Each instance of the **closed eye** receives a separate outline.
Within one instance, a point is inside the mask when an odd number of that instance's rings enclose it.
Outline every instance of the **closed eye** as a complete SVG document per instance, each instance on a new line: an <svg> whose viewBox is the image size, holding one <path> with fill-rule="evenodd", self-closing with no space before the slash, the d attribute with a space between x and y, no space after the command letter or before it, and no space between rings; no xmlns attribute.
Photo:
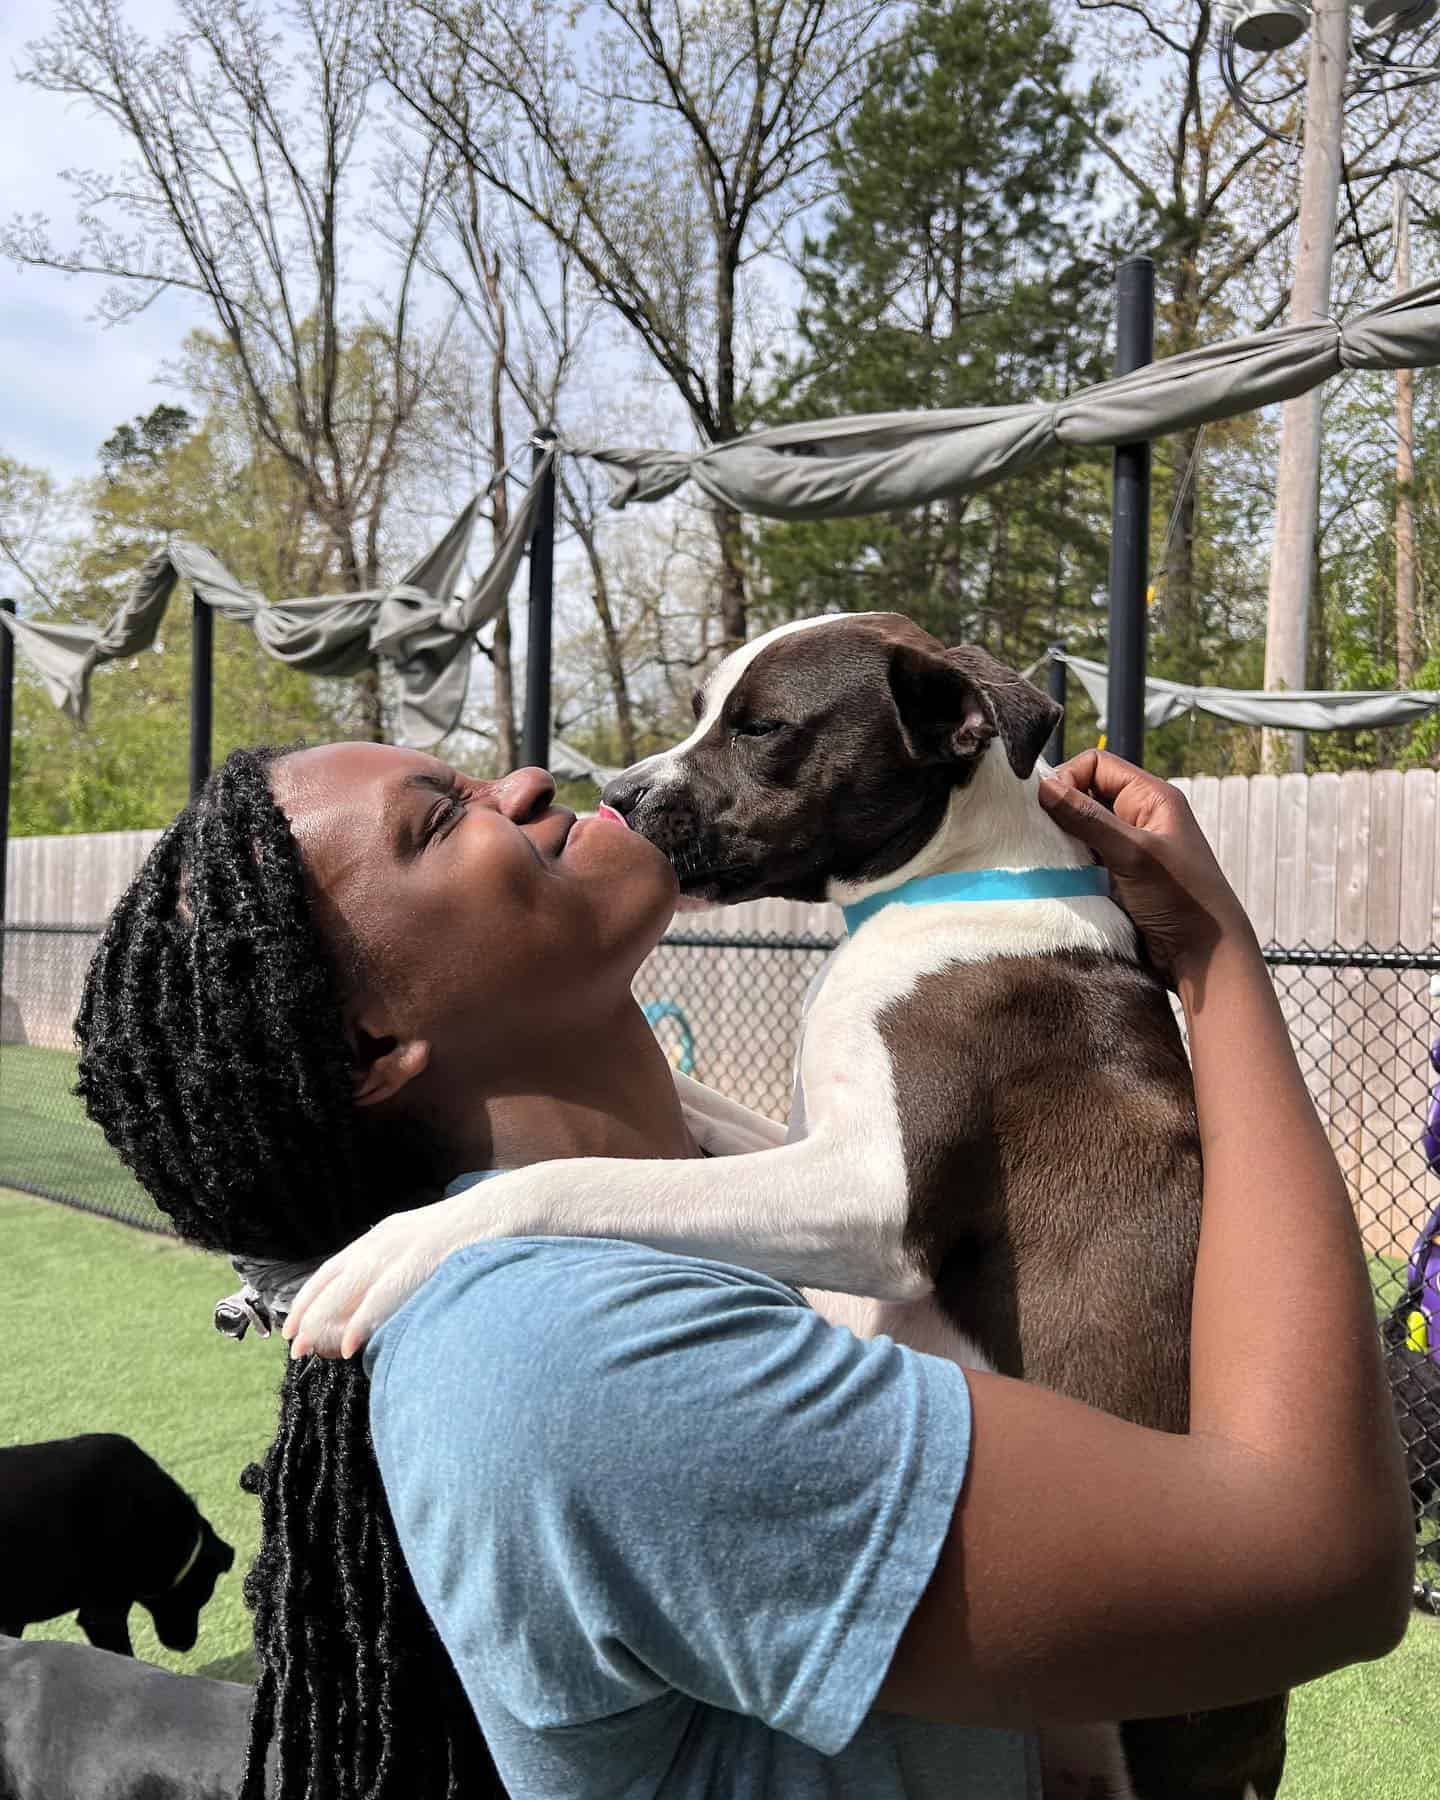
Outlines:
<svg viewBox="0 0 1440 1800"><path fill-rule="evenodd" d="M429 810L423 823L420 840L422 850L446 835L465 813L467 801L465 794L458 781L446 790Z"/></svg>
<svg viewBox="0 0 1440 1800"><path fill-rule="evenodd" d="M786 728L785 722L771 719L756 719L744 721L732 727L734 735L759 738L771 735Z"/></svg>

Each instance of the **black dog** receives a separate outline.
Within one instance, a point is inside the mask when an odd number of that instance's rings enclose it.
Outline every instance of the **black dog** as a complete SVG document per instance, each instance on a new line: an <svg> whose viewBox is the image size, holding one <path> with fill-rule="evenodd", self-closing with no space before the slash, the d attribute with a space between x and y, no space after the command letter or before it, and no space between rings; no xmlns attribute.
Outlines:
<svg viewBox="0 0 1440 1800"><path fill-rule="evenodd" d="M59 1642L19 1643L0 1637L0 1800L232 1800L239 1789L247 1742L252 1689L240 1684L174 1674L79 1645Z"/></svg>
<svg viewBox="0 0 1440 1800"><path fill-rule="evenodd" d="M180 1486L129 1438L111 1434L88 1434L64 1440L0 1449L0 1633L18 1638L27 1625L73 1612L93 1646L128 1656L133 1654L127 1623L130 1608L137 1600L151 1613L159 1640L169 1649L186 1652L197 1642L199 1614L211 1598L218 1578L234 1563L234 1551L215 1532Z"/></svg>

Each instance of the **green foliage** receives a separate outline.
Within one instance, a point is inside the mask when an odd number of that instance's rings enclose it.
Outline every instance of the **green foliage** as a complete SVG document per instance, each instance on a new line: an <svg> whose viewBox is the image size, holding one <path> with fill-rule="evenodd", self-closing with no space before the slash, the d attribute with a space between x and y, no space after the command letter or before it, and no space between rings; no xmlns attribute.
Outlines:
<svg viewBox="0 0 1440 1800"><path fill-rule="evenodd" d="M173 532L206 542L240 580L273 597L310 590L323 573L327 552L285 471L236 432L226 415L215 410L196 423L179 407L163 406L113 433L100 452L103 475L83 487L83 525L61 554L56 585L65 597L47 616L99 624L117 607L142 561ZM189 599L177 592L153 649L95 672L88 723L82 729L59 712L23 659L17 659L17 716L12 797L12 830L18 835L133 829L165 824L185 802L187 790L191 631ZM343 684L321 682L264 656L247 627L215 620L213 756L217 761L236 743L318 741L347 735L350 717Z"/></svg>
<svg viewBox="0 0 1440 1800"><path fill-rule="evenodd" d="M798 321L803 350L778 369L767 418L1030 402L1100 377L1102 273L1087 235L1091 178L1082 130L1061 99L1072 56L1044 0L920 5L895 43L873 60L867 92L833 151L837 191L823 239L805 244L806 297ZM1056 635L1088 648L1103 617L1103 466L1071 453L985 494L884 517L768 525L757 536L757 611L767 622L829 608L902 610L941 636L979 640L1012 661L1028 662Z"/></svg>

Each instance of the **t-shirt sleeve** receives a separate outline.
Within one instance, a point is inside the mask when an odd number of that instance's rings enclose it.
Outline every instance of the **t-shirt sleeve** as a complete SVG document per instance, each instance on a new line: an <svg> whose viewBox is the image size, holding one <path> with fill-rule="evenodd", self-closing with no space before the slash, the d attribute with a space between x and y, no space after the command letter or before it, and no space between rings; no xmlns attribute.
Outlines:
<svg viewBox="0 0 1440 1800"><path fill-rule="evenodd" d="M467 1686L535 1730L607 1718L672 1690L758 1719L830 1755L842 1750L870 1708L900 1636L932 1572L962 1489L969 1441L968 1389L959 1368L881 1339L866 1343L822 1320L788 1289L743 1271L618 1243L547 1239L460 1251L377 1337L371 1353L373 1439L398 1533L421 1596Z"/></svg>

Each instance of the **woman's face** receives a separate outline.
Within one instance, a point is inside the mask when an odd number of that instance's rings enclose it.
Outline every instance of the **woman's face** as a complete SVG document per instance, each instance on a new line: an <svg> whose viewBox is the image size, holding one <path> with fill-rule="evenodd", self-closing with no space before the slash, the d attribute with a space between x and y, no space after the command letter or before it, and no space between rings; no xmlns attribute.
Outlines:
<svg viewBox="0 0 1440 1800"><path fill-rule="evenodd" d="M271 787L297 838L315 896L317 918L343 965L359 952L353 1020L373 1038L410 1038L427 1044L427 1088L451 1079L470 1088L502 1059L507 1071L520 1070L557 1047L572 1053L626 1001L634 971L662 933L674 909L678 885L666 857L621 823L555 806L553 780L542 769L522 769L495 783L465 776L429 755L390 746L343 743L292 753L275 764Z"/></svg>

